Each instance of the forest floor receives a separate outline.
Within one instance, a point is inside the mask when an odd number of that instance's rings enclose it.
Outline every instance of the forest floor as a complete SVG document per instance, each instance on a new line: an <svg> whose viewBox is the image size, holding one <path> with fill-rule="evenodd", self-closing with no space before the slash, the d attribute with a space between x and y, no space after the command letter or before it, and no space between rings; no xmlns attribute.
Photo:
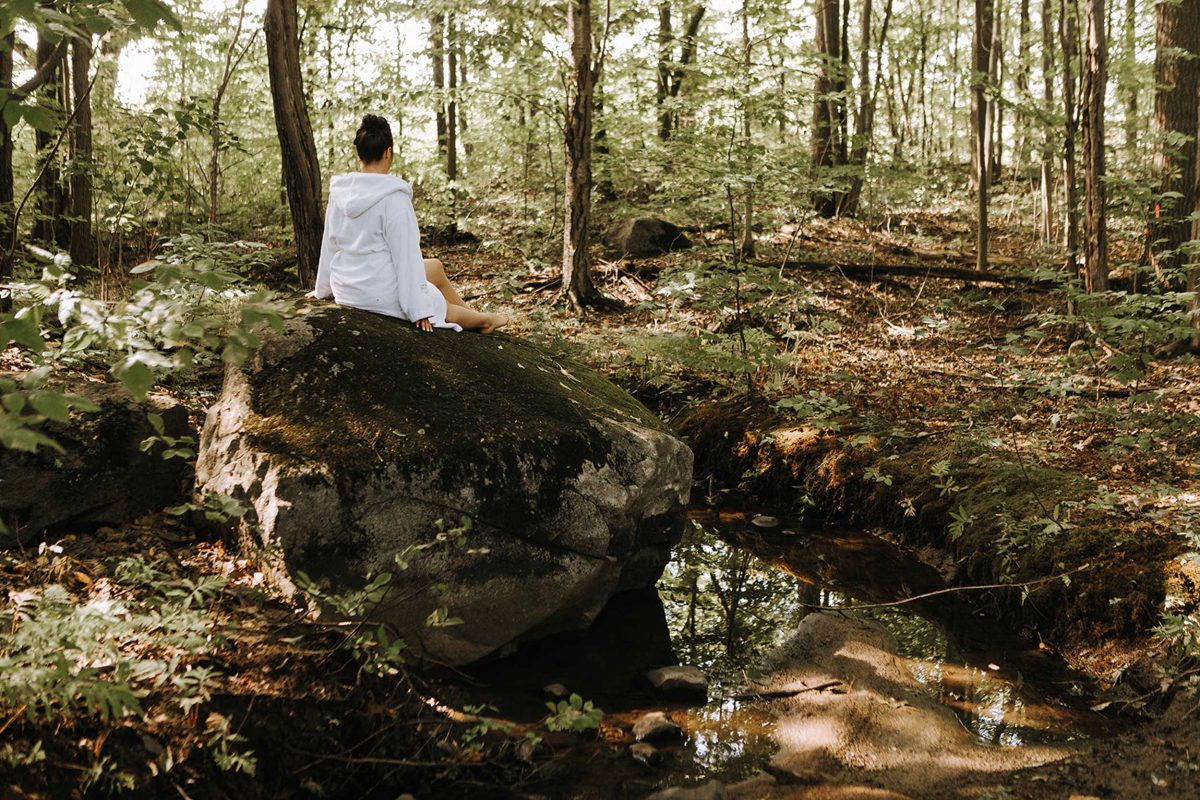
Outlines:
<svg viewBox="0 0 1200 800"><path fill-rule="evenodd" d="M559 337L670 421L697 451L697 491L714 504L731 495L870 528L915 550L953 586L1011 584L1015 588L971 590L959 595L1101 681L1112 706L1148 713L1147 721L1064 762L1005 775L990 794L989 798L1191 797L1200 751L1200 724L1187 667L1166 654L1192 632L1159 615L1164 604L1179 614L1196 611L1200 483L1200 364L1193 357L1153 358L1155 330L1129 308L1080 309L1068 318L1063 296L1025 278L1041 252L1019 233L996 236L997 281L938 275L943 268L971 270L967 224L924 212L871 228L852 221L817 222L761 240L757 258L736 264L720 231L693 233L702 246L656 259L599 263L601 291L626 303L624 310L574 315L558 299L549 243L488 239L478 243L428 247L472 303L513 313L510 334ZM451 777L459 796L502 796L616 797L627 791L612 756L629 742L617 716L592 741L551 734L535 759L520 749L525 727L508 728L439 705L440 688L364 670L354 651L354 631L321 628L269 591L252 564L158 515L121 529L66 538L38 553L8 553L0 565L0 587L11 595L58 581L74 602L118 600L137 616L165 615L187 630L207 631L202 642L156 639L154 659L188 667L165 672L172 687L140 699L141 721L29 720L20 707L1 719L0 795L50 798L139 786L155 797L272 797L299 782L302 796L329 796L327 786L365 796L413 776L413 791ZM837 787L777 787L771 796L839 797ZM185 695L203 699L179 713L180 685L197 681L196 667L212 671ZM632 776L645 782L646 771L626 759ZM239 757L254 752L256 775Z"/></svg>

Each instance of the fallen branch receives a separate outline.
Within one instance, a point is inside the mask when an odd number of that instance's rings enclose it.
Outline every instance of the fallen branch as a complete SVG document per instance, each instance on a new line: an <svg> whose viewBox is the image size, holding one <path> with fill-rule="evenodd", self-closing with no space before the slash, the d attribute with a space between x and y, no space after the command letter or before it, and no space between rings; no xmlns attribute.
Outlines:
<svg viewBox="0 0 1200 800"><path fill-rule="evenodd" d="M955 267L941 267L874 263L870 264L837 264L821 262L792 260L779 263L760 261L747 262L756 266L786 269L800 269L814 271L839 272L848 278L863 278L871 280L877 277L896 276L926 278L936 278L974 282L990 282L1003 284L1050 288L1057 285L1054 281L1038 280L1028 276Z"/></svg>
<svg viewBox="0 0 1200 800"><path fill-rule="evenodd" d="M797 689L787 689L769 690L758 692L744 692L728 696L726 699L743 700L775 699L792 697L807 693L827 690L845 684L840 680L832 680L814 686Z"/></svg>

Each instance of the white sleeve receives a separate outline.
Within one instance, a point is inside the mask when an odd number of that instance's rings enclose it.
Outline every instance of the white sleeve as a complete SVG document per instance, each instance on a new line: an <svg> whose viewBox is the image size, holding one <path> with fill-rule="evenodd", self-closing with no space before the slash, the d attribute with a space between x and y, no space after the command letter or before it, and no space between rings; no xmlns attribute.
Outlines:
<svg viewBox="0 0 1200 800"><path fill-rule="evenodd" d="M318 298L328 298L332 296L330 273L330 263L332 259L335 246L332 238L330 221L332 209L331 203L326 210L316 281L315 293Z"/></svg>
<svg viewBox="0 0 1200 800"><path fill-rule="evenodd" d="M418 223L411 200L404 192L397 192L389 196L384 218L384 234L397 275L397 298L404 318L414 322L430 318L439 310L430 294L420 247Z"/></svg>

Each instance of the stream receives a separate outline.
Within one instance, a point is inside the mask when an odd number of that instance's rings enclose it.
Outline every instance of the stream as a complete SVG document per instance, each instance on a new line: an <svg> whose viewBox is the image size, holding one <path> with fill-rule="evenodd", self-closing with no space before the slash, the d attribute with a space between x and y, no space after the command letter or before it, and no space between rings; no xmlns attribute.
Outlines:
<svg viewBox="0 0 1200 800"><path fill-rule="evenodd" d="M799 621L810 613L835 613L840 606L883 603L945 588L940 573L904 548L867 532L804 528L788 518L738 510L693 509L689 528L655 589L618 595L586 634L563 634L523 646L516 654L480 667L475 674L487 687L474 701L487 703L507 719L532 723L545 714L543 686L561 682L606 710L605 725L627 730L647 711L662 710L685 729L684 742L662 748L663 761L650 775L618 747L601 757L591 754L570 780L554 778L552 785L607 784L592 796L634 796L655 786L718 779L729 784L759 773L778 751L775 716L762 701L732 699L759 677L755 665L793 634ZM1065 744L1117 732L1120 723L1088 708L1094 701L1091 683L1045 649L1001 630L995 622L970 613L960 594L944 594L924 602L854 611L886 628L899 644L897 654L927 694L953 711L962 726L982 742L1006 748ZM699 706L665 702L650 695L640 677L646 668L670 662L672 654L680 663L701 667L710 678L709 702Z"/></svg>

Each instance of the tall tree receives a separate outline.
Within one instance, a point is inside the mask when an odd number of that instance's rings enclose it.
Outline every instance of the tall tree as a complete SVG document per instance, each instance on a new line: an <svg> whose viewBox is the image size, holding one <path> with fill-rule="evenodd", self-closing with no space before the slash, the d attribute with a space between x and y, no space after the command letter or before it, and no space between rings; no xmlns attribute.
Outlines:
<svg viewBox="0 0 1200 800"><path fill-rule="evenodd" d="M873 83L870 77L870 57L872 0L863 0L861 22L861 44L859 70L859 103L855 119L855 127L849 157L849 164L865 170L873 136L878 87L882 71L882 53L887 34L893 6L893 0L886 0L876 53L876 77ZM850 187L843 199L838 211L839 215L854 216L858 211L865 175L861 172L852 176Z"/></svg>
<svg viewBox="0 0 1200 800"><path fill-rule="evenodd" d="M1042 227L1042 237L1044 242L1050 242L1053 236L1054 210L1053 206L1054 184L1053 170L1054 140L1050 126L1045 126L1040 156L1040 184ZM1054 53L1053 0L1042 0L1041 5L1042 69L1043 89L1042 94L1043 110L1048 115L1053 115L1054 93L1053 86L1055 62Z"/></svg>
<svg viewBox="0 0 1200 800"><path fill-rule="evenodd" d="M1155 156L1155 166L1161 199L1155 213L1154 238L1159 270L1169 270L1182 267L1185 261L1181 247L1191 236L1191 226L1187 218L1197 205L1197 173L1200 163L1197 141L1200 92L1200 0L1180 0L1176 2L1161 2L1156 5L1155 120L1159 143Z"/></svg>
<svg viewBox="0 0 1200 800"><path fill-rule="evenodd" d="M699 29L706 12L706 5L698 4L690 14L682 36L678 56L674 52L675 39L672 28L670 3L665 0L659 3L658 54L658 63L656 79L656 106L659 118L659 138L665 141L669 139L679 123L679 114L669 101L678 98L689 67L695 58Z"/></svg>
<svg viewBox="0 0 1200 800"><path fill-rule="evenodd" d="M37 194L37 217L34 227L34 237L45 243L65 248L69 243L69 226L67 222L67 197L62 185L61 161L57 147L59 137L52 128L37 127L34 132L38 167ZM52 108L66 109L63 58L67 42L47 26L38 28L36 58L39 72L48 72L48 78L40 89L42 105ZM53 2L43 4L52 10Z"/></svg>
<svg viewBox="0 0 1200 800"><path fill-rule="evenodd" d="M1062 77L1063 81L1064 142L1063 147L1064 217L1064 244L1066 251L1066 273L1073 277L1077 274L1077 259L1079 243L1079 231L1075 143L1079 125L1076 109L1076 86L1075 71L1077 67L1078 39L1076 0L1060 0L1059 11L1059 30L1063 61Z"/></svg>
<svg viewBox="0 0 1200 800"><path fill-rule="evenodd" d="M750 90L752 63L752 41L749 28L748 0L743 0L741 8L742 38L743 56L742 63L745 85L741 106L742 128L742 144L745 160L745 174L749 177L752 173L752 154ZM747 177L743 207L742 224L742 236L737 250L741 258L751 258L755 255L754 220L754 186L752 181Z"/></svg>
<svg viewBox="0 0 1200 800"><path fill-rule="evenodd" d="M70 205L70 237L69 254L74 265L94 266L96 262L96 250L92 224L93 204L93 125L91 95L92 81L89 77L93 50L90 34L71 41L71 75L75 105L71 133Z"/></svg>
<svg viewBox="0 0 1200 800"><path fill-rule="evenodd" d="M298 252L298 269L300 284L311 287L315 281L323 228L321 209L322 188L319 164L302 81L296 0L268 0L264 22L270 87L282 159L282 169Z"/></svg>
<svg viewBox="0 0 1200 800"><path fill-rule="evenodd" d="M457 53L459 40L455 16L451 12L447 17L448 46L446 50L446 74L448 78L447 92L445 96L445 126L446 172L449 182L455 182L458 178L457 140L458 136L457 103L458 84Z"/></svg>
<svg viewBox="0 0 1200 800"><path fill-rule="evenodd" d="M445 98L445 14L437 13L430 18L430 49L432 68L432 78L434 91L436 135L439 152L446 158L447 126Z"/></svg>
<svg viewBox="0 0 1200 800"><path fill-rule="evenodd" d="M988 267L988 197L991 184L991 169L993 162L991 151L992 135L990 128L991 117L989 113L988 85L992 62L991 51L993 40L994 7L991 0L975 0L975 15L973 41L973 91L972 108L974 148L975 180L977 195L977 268L985 271Z"/></svg>
<svg viewBox="0 0 1200 800"><path fill-rule="evenodd" d="M811 164L814 172L844 164L846 159L844 96L845 82L839 0L816 0L816 26L815 47L819 61L814 89L814 103L811 151ZM837 193L819 192L813 196L814 210L824 218L836 215L838 204Z"/></svg>
<svg viewBox="0 0 1200 800"><path fill-rule="evenodd" d="M1085 262L1084 283L1087 292L1102 292L1108 289L1108 259L1105 172L1105 140L1104 117L1107 82L1107 46L1105 32L1104 0L1084 0L1086 55L1082 89L1083 99L1082 114L1085 197Z"/></svg>
<svg viewBox="0 0 1200 800"><path fill-rule="evenodd" d="M3 113L5 104L12 101L10 96L13 84L15 34L11 33L0 42L0 92L7 100L0 104L0 284L7 284L11 276L10 254L13 242L12 222L14 207L13 141L12 130ZM10 292L0 287L0 311L7 311L10 305Z"/></svg>
<svg viewBox="0 0 1200 800"><path fill-rule="evenodd" d="M592 169L591 159L593 106L598 67L592 59L592 15L591 0L568 0L566 11L567 34L571 57L571 71L568 79L564 126L566 153L562 284L564 293L573 307L580 308L597 302L601 297L592 280L589 248L591 215Z"/></svg>

